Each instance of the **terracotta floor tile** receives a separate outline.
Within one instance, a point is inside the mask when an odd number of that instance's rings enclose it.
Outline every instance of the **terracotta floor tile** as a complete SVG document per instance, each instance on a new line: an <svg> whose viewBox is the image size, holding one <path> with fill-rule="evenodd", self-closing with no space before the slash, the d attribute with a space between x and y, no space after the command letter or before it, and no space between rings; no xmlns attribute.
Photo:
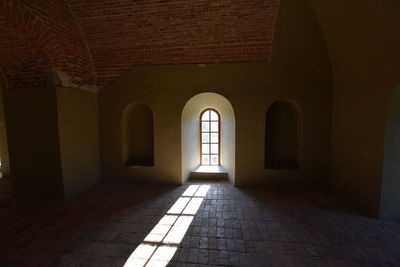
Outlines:
<svg viewBox="0 0 400 267"><path fill-rule="evenodd" d="M127 259L183 194L190 185L210 185L207 195L201 197L203 201L197 201L189 211L196 212L182 242L172 249L175 253L170 262L170 266L352 266L400 266L400 223L381 221L360 216L356 212L328 193L314 190L273 190L265 188L236 188L224 181L195 181L181 186L137 185L129 183L112 184L104 183L81 195L66 201L53 201L35 198L15 198L10 195L0 197L0 266L123 266ZM160 254L156 260L165 260L165 255ZM166 228L168 232L169 227L159 227L154 231ZM199 209L196 203L201 203Z"/></svg>

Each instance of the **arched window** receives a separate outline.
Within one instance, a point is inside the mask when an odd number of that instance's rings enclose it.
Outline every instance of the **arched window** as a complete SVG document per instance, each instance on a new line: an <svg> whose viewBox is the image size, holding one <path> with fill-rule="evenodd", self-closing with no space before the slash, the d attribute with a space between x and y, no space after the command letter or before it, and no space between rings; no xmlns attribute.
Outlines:
<svg viewBox="0 0 400 267"><path fill-rule="evenodd" d="M220 138L221 134L220 129L220 115L216 109L210 108L206 108L200 115L200 153L201 165L208 165L216 166L220 165L221 158L220 149Z"/></svg>

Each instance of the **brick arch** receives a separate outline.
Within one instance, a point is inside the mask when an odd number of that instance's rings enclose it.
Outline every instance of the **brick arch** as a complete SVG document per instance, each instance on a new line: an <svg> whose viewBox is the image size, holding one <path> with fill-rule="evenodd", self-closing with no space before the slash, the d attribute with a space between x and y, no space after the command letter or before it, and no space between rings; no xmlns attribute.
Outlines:
<svg viewBox="0 0 400 267"><path fill-rule="evenodd" d="M53 69L62 74L66 86L90 89L95 82L95 75L90 53L79 26L67 5L61 0L48 1L44 0L30 1L23 0L7 1L0 1L0 47L1 68L3 66L10 88L33 87L43 86L46 81L46 73Z"/></svg>

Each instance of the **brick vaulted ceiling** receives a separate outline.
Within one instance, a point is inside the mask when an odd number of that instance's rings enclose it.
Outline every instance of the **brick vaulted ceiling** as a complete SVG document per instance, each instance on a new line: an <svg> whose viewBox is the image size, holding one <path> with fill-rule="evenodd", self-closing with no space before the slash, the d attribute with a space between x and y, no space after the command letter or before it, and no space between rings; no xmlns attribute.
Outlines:
<svg viewBox="0 0 400 267"><path fill-rule="evenodd" d="M9 89L32 87L42 87L46 85L49 71L56 70L69 78L68 86L87 88L95 83L95 73L88 46L84 40L82 31L71 10L62 0L0 0L0 66L4 71Z"/></svg>
<svg viewBox="0 0 400 267"><path fill-rule="evenodd" d="M0 65L4 70L9 84L16 85L31 81L49 69L55 69L70 79L68 85L89 89L102 88L133 67L142 65L217 63L240 62L268 62L271 54L273 35L279 0L64 0L0 0Z"/></svg>

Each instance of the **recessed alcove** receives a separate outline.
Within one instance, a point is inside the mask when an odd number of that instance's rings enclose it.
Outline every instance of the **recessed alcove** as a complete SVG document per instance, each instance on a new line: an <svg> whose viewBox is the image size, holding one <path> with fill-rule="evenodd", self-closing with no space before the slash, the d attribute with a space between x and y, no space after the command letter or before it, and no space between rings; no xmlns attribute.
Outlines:
<svg viewBox="0 0 400 267"><path fill-rule="evenodd" d="M212 176L220 179L221 175L226 178L228 177L233 184L235 180L235 117L233 108L230 102L222 95L215 93L201 93L188 100L182 112L181 130L182 137L181 141L182 151L182 181L185 182L188 178ZM220 140L220 159L220 163L216 166L203 166L200 155L205 154L201 152L200 131L200 116L206 110L215 110L220 116L219 136Z"/></svg>
<svg viewBox="0 0 400 267"><path fill-rule="evenodd" d="M127 106L122 115L122 143L123 161L126 166L135 168L148 167L154 167L154 134L153 115L151 110L146 104L140 104L134 103Z"/></svg>
<svg viewBox="0 0 400 267"><path fill-rule="evenodd" d="M293 100L281 100L272 104L268 110L265 123L265 169L272 169L295 170L300 168L300 162L299 158L300 154L300 147L302 131L302 113L301 108L297 102Z"/></svg>

